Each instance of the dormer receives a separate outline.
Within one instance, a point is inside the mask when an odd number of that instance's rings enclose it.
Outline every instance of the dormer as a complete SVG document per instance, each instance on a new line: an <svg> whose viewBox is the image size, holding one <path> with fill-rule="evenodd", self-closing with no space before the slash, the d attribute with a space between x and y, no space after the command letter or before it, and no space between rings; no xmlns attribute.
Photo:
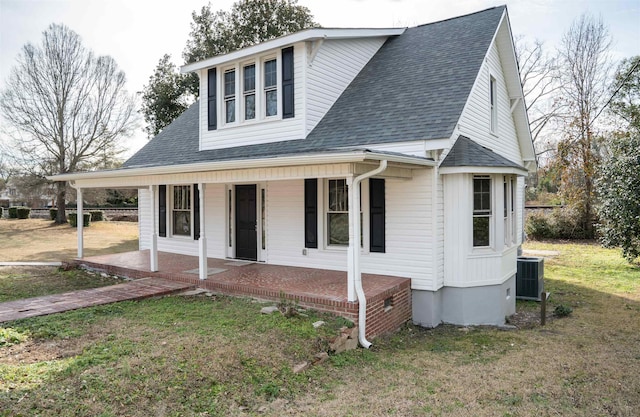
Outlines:
<svg viewBox="0 0 640 417"><path fill-rule="evenodd" d="M200 150L228 148L238 146L304 139L320 120L355 77L389 37L402 34L405 29L322 29L316 28L295 33L223 55L218 56L182 67L182 73L196 72L200 79Z"/></svg>

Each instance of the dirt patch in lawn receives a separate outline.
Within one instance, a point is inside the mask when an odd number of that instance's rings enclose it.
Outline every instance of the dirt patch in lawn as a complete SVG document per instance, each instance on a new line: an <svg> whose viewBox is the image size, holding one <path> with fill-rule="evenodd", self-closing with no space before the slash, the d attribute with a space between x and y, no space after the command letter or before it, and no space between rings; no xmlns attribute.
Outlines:
<svg viewBox="0 0 640 417"><path fill-rule="evenodd" d="M77 231L68 224L58 225L51 221L40 219L0 219L0 261L58 261L77 257ZM138 223L102 221L91 223L91 226L84 229L84 244L85 256L89 256L138 250Z"/></svg>

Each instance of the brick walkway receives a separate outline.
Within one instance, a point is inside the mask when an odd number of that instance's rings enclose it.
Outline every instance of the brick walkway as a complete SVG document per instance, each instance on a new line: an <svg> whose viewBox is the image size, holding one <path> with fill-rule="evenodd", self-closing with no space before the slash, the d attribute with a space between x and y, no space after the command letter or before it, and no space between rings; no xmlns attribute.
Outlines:
<svg viewBox="0 0 640 417"><path fill-rule="evenodd" d="M180 282L159 278L144 278L121 284L54 295L45 296L0 303L0 323L30 317L52 314L87 307L129 300L133 300L169 294L195 288L193 284Z"/></svg>

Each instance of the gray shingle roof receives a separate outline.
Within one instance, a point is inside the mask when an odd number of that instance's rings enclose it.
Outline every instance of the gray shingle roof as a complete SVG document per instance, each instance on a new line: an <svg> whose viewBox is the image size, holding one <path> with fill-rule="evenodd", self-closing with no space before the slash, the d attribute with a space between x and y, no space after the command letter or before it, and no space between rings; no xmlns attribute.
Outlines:
<svg viewBox="0 0 640 417"><path fill-rule="evenodd" d="M199 151L199 109L197 101L179 117L126 162L122 167L158 166L251 158L272 157L299 153L325 151L338 148L364 146L371 144L422 139L438 139L450 137L463 109L505 8L501 6L468 15L407 29L402 35L388 39L338 99L325 116L305 139L294 140L213 150Z"/></svg>
<svg viewBox="0 0 640 417"><path fill-rule="evenodd" d="M473 141L467 137L460 135L446 157L441 163L439 167L461 167L465 166L482 167L510 167L524 169L523 167L496 153L490 149L482 146Z"/></svg>
<svg viewBox="0 0 640 417"><path fill-rule="evenodd" d="M463 109L499 23L505 7L501 6L464 16L407 29L402 35L389 39L348 87L307 138L328 145L343 143L358 144L381 143L422 139L438 139L450 137Z"/></svg>

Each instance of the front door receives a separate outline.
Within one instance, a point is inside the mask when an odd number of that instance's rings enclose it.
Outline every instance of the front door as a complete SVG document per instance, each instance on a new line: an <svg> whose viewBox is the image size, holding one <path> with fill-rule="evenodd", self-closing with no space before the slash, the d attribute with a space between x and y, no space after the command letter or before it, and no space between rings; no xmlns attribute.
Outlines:
<svg viewBox="0 0 640 417"><path fill-rule="evenodd" d="M250 260L257 260L257 240L256 195L256 184L252 185L237 185L235 188L235 205L236 209L235 218L236 242L236 258Z"/></svg>

